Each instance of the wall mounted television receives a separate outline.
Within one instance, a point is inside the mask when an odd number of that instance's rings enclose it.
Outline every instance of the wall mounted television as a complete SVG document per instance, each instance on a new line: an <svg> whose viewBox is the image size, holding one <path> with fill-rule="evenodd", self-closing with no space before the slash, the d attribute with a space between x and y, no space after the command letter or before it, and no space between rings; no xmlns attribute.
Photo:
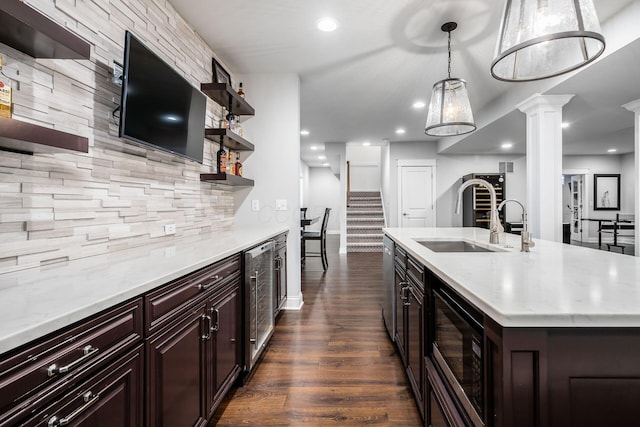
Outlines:
<svg viewBox="0 0 640 427"><path fill-rule="evenodd" d="M149 49L130 32L126 30L125 41L119 136L137 142L185 157L202 163L203 157L206 104L206 97L201 91L195 88L172 68Z"/></svg>

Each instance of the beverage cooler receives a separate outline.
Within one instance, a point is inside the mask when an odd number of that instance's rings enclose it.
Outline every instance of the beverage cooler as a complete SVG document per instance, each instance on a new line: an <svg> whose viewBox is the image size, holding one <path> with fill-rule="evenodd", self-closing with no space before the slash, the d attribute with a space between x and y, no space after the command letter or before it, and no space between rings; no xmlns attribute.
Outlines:
<svg viewBox="0 0 640 427"><path fill-rule="evenodd" d="M274 241L268 241L244 253L245 269L245 300L247 305L245 309L245 370L250 373L274 332L274 313Z"/></svg>

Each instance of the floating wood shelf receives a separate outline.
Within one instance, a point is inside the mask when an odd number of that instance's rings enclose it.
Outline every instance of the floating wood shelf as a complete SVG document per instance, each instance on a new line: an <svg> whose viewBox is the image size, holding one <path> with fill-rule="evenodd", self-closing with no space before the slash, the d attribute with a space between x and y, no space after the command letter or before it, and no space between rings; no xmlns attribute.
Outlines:
<svg viewBox="0 0 640 427"><path fill-rule="evenodd" d="M210 98L220 105L225 107L232 113L238 115L254 115L256 110L243 98L227 83L201 83L201 91Z"/></svg>
<svg viewBox="0 0 640 427"><path fill-rule="evenodd" d="M16 49L35 58L80 59L90 59L90 45L86 42L58 24L54 22L36 10L17 0L1 0L0 5L0 42Z"/></svg>
<svg viewBox="0 0 640 427"><path fill-rule="evenodd" d="M25 122L14 119L0 117L0 148L4 148L13 151L31 154L32 153L45 153L60 152L66 150L88 153L88 140L87 138Z"/></svg>
<svg viewBox="0 0 640 427"><path fill-rule="evenodd" d="M227 129L223 128L207 128L205 131L205 137L210 140L219 143L221 138L222 138L224 146L235 151L254 151L254 145L242 137Z"/></svg>
<svg viewBox="0 0 640 427"><path fill-rule="evenodd" d="M254 181L250 179L234 175L223 173L217 173L215 174L201 174L200 177L201 181L210 182L225 185L237 187L245 187L254 185Z"/></svg>

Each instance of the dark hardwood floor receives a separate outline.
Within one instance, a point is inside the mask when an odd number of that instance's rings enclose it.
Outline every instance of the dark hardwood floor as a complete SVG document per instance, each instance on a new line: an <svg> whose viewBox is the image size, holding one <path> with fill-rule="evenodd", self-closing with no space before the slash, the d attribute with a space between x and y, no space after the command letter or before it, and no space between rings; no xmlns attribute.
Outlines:
<svg viewBox="0 0 640 427"><path fill-rule="evenodd" d="M380 307L382 296L382 253L357 253L339 256L337 236L329 236L329 269L324 273L319 258L309 258L302 272L304 305L301 311L285 311L278 320L275 332L262 361L248 383L236 389L217 411L211 425L226 426L246 425L253 426L329 426L333 425L356 426L368 425L389 426L421 426L421 421L402 366L393 344L388 338L382 321Z"/></svg>

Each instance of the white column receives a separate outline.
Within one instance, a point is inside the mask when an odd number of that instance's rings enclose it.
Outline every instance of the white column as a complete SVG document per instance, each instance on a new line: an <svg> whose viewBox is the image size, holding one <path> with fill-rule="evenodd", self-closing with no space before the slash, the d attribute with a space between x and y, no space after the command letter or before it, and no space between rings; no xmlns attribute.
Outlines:
<svg viewBox="0 0 640 427"><path fill-rule="evenodd" d="M529 229L535 238L562 242L562 107L569 102L573 95L545 95L537 94L522 103L517 108L527 115L526 136L527 190L526 206L529 222Z"/></svg>
<svg viewBox="0 0 640 427"><path fill-rule="evenodd" d="M635 209L634 213L636 221L637 220L640 214L640 99L628 103L621 106L634 113L634 134L635 141L634 145L635 155L634 181ZM635 227L635 255L636 257L640 256L640 238L639 240L640 233L638 229L637 221Z"/></svg>

